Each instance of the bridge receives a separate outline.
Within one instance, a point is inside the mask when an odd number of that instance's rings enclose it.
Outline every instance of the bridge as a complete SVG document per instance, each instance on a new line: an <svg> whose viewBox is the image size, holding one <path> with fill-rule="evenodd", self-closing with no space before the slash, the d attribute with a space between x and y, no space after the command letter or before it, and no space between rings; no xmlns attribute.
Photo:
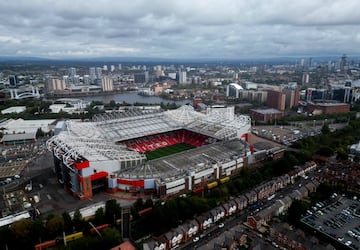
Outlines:
<svg viewBox="0 0 360 250"><path fill-rule="evenodd" d="M35 87L31 87L31 92L23 92L19 94L18 91L18 89L10 89L10 93L11 99L18 99L35 98L40 98L39 90L38 87L34 88Z"/></svg>

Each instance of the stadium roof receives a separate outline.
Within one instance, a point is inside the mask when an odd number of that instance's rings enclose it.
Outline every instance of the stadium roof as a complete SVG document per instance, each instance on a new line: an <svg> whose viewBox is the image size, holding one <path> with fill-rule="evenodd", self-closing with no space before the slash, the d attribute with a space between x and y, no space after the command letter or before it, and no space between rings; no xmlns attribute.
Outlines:
<svg viewBox="0 0 360 250"><path fill-rule="evenodd" d="M245 143L240 140L228 140L230 141L219 142L200 147L187 151L164 157L150 161L146 164L133 168L126 169L119 172L117 176L124 178L161 178L163 179L183 176L187 175L187 171L192 171L197 172L201 170L208 169L210 164L221 162L225 162L234 157L238 158L239 155L245 154L246 143Z"/></svg>
<svg viewBox="0 0 360 250"><path fill-rule="evenodd" d="M280 110L272 108L267 108L269 109L252 109L252 111L262 114L266 115L267 114L281 114L282 112Z"/></svg>
<svg viewBox="0 0 360 250"><path fill-rule="evenodd" d="M239 138L238 132L245 133L249 132L251 126L251 122L249 116L231 116L223 117L215 112L211 112L204 114L194 111L192 106L185 105L175 110L171 110L163 112L156 110L141 110L133 109L123 112L116 112L97 115L92 122L66 121L66 130L51 138L47 143L47 147L51 149L55 147L55 156L58 151L65 160L75 160L85 158L90 161L141 161L146 159L145 155L129 149L124 145L119 142L140 137L171 131L184 128L219 139L226 139Z"/></svg>
<svg viewBox="0 0 360 250"><path fill-rule="evenodd" d="M34 132L32 133L28 133L10 134L6 134L2 136L1 142L7 142L20 141L31 140L35 140L36 138L36 133Z"/></svg>

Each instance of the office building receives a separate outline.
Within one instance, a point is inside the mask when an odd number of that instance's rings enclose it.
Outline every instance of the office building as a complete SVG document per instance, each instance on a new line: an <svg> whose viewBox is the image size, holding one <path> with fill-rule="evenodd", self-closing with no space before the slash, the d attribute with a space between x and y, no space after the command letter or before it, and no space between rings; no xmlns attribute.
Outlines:
<svg viewBox="0 0 360 250"><path fill-rule="evenodd" d="M149 74L146 70L146 72L138 73L134 74L134 82L137 83L145 83L149 82Z"/></svg>

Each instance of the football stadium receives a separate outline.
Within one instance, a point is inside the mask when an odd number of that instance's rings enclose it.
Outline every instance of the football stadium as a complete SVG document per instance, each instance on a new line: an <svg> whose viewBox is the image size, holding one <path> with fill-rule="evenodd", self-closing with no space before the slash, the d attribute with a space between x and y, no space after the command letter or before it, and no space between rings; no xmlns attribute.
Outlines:
<svg viewBox="0 0 360 250"><path fill-rule="evenodd" d="M94 116L92 121L78 121L70 120L58 122L55 129L55 136L48 140L46 144L48 149L54 154L54 172L65 189L81 199L90 197L99 190L120 191L142 194L149 194L161 197L167 197L181 193L200 192L205 188L212 188L226 181L246 163L246 159L250 152L250 146L249 142L251 125L250 117L242 115L235 115L234 107L218 106L209 107L204 114L196 111L191 106L185 105L177 109L165 111L153 109L130 107L128 109Z"/></svg>

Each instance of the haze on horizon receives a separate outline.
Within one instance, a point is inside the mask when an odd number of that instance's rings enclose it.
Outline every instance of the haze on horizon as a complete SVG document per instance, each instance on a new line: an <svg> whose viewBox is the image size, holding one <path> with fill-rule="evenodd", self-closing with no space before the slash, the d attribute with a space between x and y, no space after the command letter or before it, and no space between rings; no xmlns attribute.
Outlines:
<svg viewBox="0 0 360 250"><path fill-rule="evenodd" d="M183 58L223 58L228 59L294 56L323 56L347 54L352 55L360 55L360 16L357 12L360 8L360 0L305 0L301 1L273 0L266 1L256 0L199 0L195 1L187 0L178 1L152 0L113 1L107 0L63 0L59 1L41 0L13 0L0 2L0 56L24 56L54 58L132 57Z"/></svg>

